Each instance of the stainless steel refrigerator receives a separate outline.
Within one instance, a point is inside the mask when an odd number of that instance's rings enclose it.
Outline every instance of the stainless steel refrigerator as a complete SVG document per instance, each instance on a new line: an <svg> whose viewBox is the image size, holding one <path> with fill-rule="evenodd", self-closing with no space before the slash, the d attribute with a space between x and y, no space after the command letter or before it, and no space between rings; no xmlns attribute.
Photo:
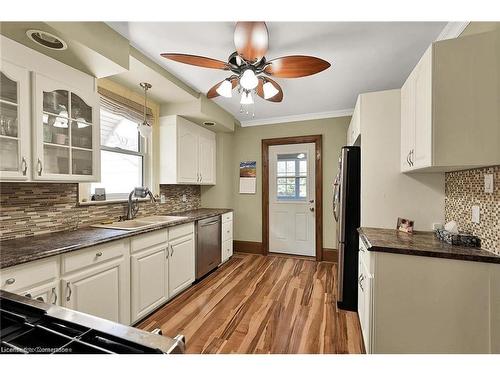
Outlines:
<svg viewBox="0 0 500 375"><path fill-rule="evenodd" d="M337 304L338 308L353 311L357 311L357 293L359 237L357 229L360 225L360 147L354 146L346 146L341 149L339 161L339 171L334 183L333 211L337 227L338 271L338 295Z"/></svg>

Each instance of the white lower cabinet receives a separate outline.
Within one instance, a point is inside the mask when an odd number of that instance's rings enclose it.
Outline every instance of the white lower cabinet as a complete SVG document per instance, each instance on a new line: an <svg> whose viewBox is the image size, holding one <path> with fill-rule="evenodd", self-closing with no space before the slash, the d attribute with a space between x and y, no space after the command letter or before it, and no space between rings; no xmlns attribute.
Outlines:
<svg viewBox="0 0 500 375"><path fill-rule="evenodd" d="M170 251L168 263L168 271L169 279L168 286L169 298L171 298L190 286L195 281L195 251L194 232L174 239L169 238L169 243Z"/></svg>
<svg viewBox="0 0 500 375"><path fill-rule="evenodd" d="M124 324L130 324L130 270L128 240L121 240L100 246L96 246L86 249L62 255L62 270L63 274L61 279L62 299L62 306Z"/></svg>
<svg viewBox="0 0 500 375"><path fill-rule="evenodd" d="M408 354L469 353L500 353L500 290L497 286L500 279L500 265L487 263L379 252L363 251L360 239L360 251L358 295L358 311L363 338L367 353L382 354L404 353Z"/></svg>
<svg viewBox="0 0 500 375"><path fill-rule="evenodd" d="M168 300L168 249L166 244L162 244L136 253L131 255L131 313L132 321L136 321Z"/></svg>
<svg viewBox="0 0 500 375"><path fill-rule="evenodd" d="M222 216L221 238L222 244L221 262L223 263L229 259L233 254L233 212L228 213L224 214Z"/></svg>
<svg viewBox="0 0 500 375"><path fill-rule="evenodd" d="M59 280L53 281L43 285L39 286L33 287L19 294L45 303L47 303L58 305L60 305Z"/></svg>
<svg viewBox="0 0 500 375"><path fill-rule="evenodd" d="M191 285L195 279L195 256L194 223L189 223L149 233L135 236L131 238L131 322L135 323Z"/></svg>

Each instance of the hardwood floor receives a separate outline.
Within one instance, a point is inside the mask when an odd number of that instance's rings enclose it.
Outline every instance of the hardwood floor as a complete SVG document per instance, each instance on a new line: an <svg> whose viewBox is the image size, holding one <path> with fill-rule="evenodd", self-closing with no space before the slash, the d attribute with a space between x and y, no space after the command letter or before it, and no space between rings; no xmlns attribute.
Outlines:
<svg viewBox="0 0 500 375"><path fill-rule="evenodd" d="M164 335L171 336L181 333L186 336L187 353L363 353L363 347L357 314L336 309L336 264L292 257L255 255L251 254L235 254L229 261L209 276L139 323L137 327L149 331L160 327Z"/></svg>

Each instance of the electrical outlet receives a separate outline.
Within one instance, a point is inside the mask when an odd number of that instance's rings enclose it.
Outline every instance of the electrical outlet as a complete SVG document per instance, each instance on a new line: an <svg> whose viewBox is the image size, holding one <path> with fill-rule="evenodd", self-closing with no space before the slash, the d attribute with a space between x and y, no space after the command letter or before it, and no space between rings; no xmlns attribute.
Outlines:
<svg viewBox="0 0 500 375"><path fill-rule="evenodd" d="M480 220L480 207L476 205L472 206L472 216L471 220L474 224L475 223L479 224Z"/></svg>
<svg viewBox="0 0 500 375"><path fill-rule="evenodd" d="M185 202L183 203L187 202L187 199L186 194L183 194L182 197L182 202Z"/></svg>
<svg viewBox="0 0 500 375"><path fill-rule="evenodd" d="M485 174L484 177L484 189L485 193L493 193L494 188L493 185L493 174Z"/></svg>

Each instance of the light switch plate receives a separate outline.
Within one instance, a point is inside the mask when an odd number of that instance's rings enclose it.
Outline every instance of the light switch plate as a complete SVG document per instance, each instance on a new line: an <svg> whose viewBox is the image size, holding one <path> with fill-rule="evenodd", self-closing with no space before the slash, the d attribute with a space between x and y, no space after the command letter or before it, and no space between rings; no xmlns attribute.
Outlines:
<svg viewBox="0 0 500 375"><path fill-rule="evenodd" d="M183 194L182 197L182 202L185 202L183 203L187 202L187 199L186 194Z"/></svg>
<svg viewBox="0 0 500 375"><path fill-rule="evenodd" d="M493 193L493 174L485 174L484 177L484 189L485 193Z"/></svg>
<svg viewBox="0 0 500 375"><path fill-rule="evenodd" d="M476 205L475 205L473 206L472 207L472 216L471 221L474 223L479 223L480 221L480 207Z"/></svg>

